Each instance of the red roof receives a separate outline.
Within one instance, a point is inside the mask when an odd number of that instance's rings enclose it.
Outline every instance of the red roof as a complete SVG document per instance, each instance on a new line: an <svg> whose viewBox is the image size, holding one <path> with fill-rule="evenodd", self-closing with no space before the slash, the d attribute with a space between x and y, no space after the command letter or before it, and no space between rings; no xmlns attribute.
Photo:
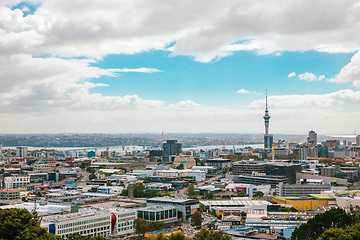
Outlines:
<svg viewBox="0 0 360 240"><path fill-rule="evenodd" d="M18 192L18 190L7 190L4 189L0 190L0 192Z"/></svg>

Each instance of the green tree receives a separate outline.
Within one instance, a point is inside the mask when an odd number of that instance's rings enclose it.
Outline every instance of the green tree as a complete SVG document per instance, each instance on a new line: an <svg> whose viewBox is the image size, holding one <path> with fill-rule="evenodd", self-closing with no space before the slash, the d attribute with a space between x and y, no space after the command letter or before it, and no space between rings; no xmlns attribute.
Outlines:
<svg viewBox="0 0 360 240"><path fill-rule="evenodd" d="M242 191L241 191L237 193L237 196L240 197L246 197L247 196L246 192Z"/></svg>
<svg viewBox="0 0 360 240"><path fill-rule="evenodd" d="M160 229L164 228L165 224L163 221L154 221L156 222L152 222L148 223L149 227L151 231L162 230Z"/></svg>
<svg viewBox="0 0 360 240"><path fill-rule="evenodd" d="M106 240L106 238L101 236L98 236L94 237L89 235L85 236L83 236L78 233L72 233L67 236L67 240Z"/></svg>
<svg viewBox="0 0 360 240"><path fill-rule="evenodd" d="M197 211L194 213L193 213L191 221L192 226L201 227L202 221L203 220L201 212Z"/></svg>
<svg viewBox="0 0 360 240"><path fill-rule="evenodd" d="M92 172L89 176L89 180L97 179L97 176L93 173Z"/></svg>
<svg viewBox="0 0 360 240"><path fill-rule="evenodd" d="M234 154L229 154L224 157L224 158L232 160L232 162L236 162L240 160L239 159L238 155Z"/></svg>
<svg viewBox="0 0 360 240"><path fill-rule="evenodd" d="M279 212L298 212L298 210L293 207L289 208L287 207L283 207L285 208L281 208L280 207Z"/></svg>
<svg viewBox="0 0 360 240"><path fill-rule="evenodd" d="M231 199L231 196L229 195L222 195L222 197L220 198L225 199Z"/></svg>
<svg viewBox="0 0 360 240"><path fill-rule="evenodd" d="M185 236L183 232L179 233L171 234L168 238L168 240L190 240L189 238Z"/></svg>
<svg viewBox="0 0 360 240"><path fill-rule="evenodd" d="M195 192L195 188L193 184L189 184L187 188L188 195L191 197L193 197L197 195L196 190Z"/></svg>
<svg viewBox="0 0 360 240"><path fill-rule="evenodd" d="M182 163L180 164L175 168L180 170L184 169L184 165Z"/></svg>
<svg viewBox="0 0 360 240"><path fill-rule="evenodd" d="M336 239L345 240L360 240L360 225L359 223L354 225L345 227L346 228L332 228L328 229L323 233L319 239L320 240L338 240Z"/></svg>
<svg viewBox="0 0 360 240"><path fill-rule="evenodd" d="M146 221L145 219L141 218L137 218L134 220L135 232L135 233L141 235L139 234L144 234L146 232L150 230L149 226Z"/></svg>
<svg viewBox="0 0 360 240"><path fill-rule="evenodd" d="M309 219L307 223L300 225L300 227L295 229L292 235L291 240L310 240L319 238L323 234L325 230L332 228L342 228L359 222L359 218L357 215L351 214L346 213L343 209L338 208L334 208L321 214L317 214L313 219Z"/></svg>
<svg viewBox="0 0 360 240"><path fill-rule="evenodd" d="M196 240L232 240L232 238L228 235L224 234L223 231L221 231L209 230L204 228L202 230L196 234L195 234L194 238L191 239Z"/></svg>
<svg viewBox="0 0 360 240"><path fill-rule="evenodd" d="M254 197L258 198L262 198L264 195L264 193L262 191L258 191L254 193Z"/></svg>
<svg viewBox="0 0 360 240"><path fill-rule="evenodd" d="M47 232L45 228L40 227L38 219L33 216L30 212L24 209L19 209L13 208L15 209L0 209L0 239L3 240L60 240L61 238L53 234Z"/></svg>

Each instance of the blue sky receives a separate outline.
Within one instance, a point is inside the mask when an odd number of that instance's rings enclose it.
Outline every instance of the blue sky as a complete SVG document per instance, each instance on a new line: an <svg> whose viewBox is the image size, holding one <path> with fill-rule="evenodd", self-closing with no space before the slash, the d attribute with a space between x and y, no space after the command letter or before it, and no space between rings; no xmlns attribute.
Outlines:
<svg viewBox="0 0 360 240"><path fill-rule="evenodd" d="M270 133L305 134L312 129L321 134L349 134L359 130L360 109L360 40L356 34L360 31L360 11L357 0L282 1L234 0L223 1L211 0L184 0L180 2L152 0L97 1L92 0L58 1L33 0L29 1L7 0L0 3L0 85L0 133L50 133L69 132L102 133L185 132L260 133L264 131L263 119L265 91L269 93L270 121Z"/></svg>
<svg viewBox="0 0 360 240"><path fill-rule="evenodd" d="M234 107L247 104L256 99L263 98L267 88L269 95L298 94L321 94L345 88L352 88L351 83L340 84L327 82L326 78L332 78L349 62L354 53L347 53L331 54L312 51L302 52L283 52L281 56L269 55L259 55L254 52L237 52L231 56L205 63L194 61L193 57L183 56L171 56L168 51L153 51L132 55L111 55L91 65L103 68L136 68L144 66L161 70L162 72L149 74L141 73L122 73L117 77L103 77L92 81L109 84L109 87L91 89L92 91L111 96L130 94L138 94L147 99L155 99L175 103L184 99L191 99L201 104L208 104L216 106L229 106ZM317 75L325 75L325 80L309 82L296 78L288 78L288 74L292 72L300 73L311 72ZM258 94L247 95L235 93L239 88L257 92Z"/></svg>

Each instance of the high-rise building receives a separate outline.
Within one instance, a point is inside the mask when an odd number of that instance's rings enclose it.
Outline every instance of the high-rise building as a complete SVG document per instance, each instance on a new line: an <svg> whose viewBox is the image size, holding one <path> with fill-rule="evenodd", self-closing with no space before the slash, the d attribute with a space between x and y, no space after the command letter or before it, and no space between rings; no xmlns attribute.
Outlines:
<svg viewBox="0 0 360 240"><path fill-rule="evenodd" d="M166 162L172 162L174 158L182 152L182 144L177 142L177 140L167 140L167 142L165 143L163 143L163 161Z"/></svg>
<svg viewBox="0 0 360 240"><path fill-rule="evenodd" d="M263 118L264 118L265 127L264 144L264 149L270 150L272 148L273 140L273 135L271 134L269 134L269 123L270 117L269 113L268 108L267 93L266 96L266 103L265 114Z"/></svg>
<svg viewBox="0 0 360 240"><path fill-rule="evenodd" d="M357 135L356 138L356 145L359 146L360 146L360 135Z"/></svg>
<svg viewBox="0 0 360 240"><path fill-rule="evenodd" d="M309 130L309 133L307 141L309 143L317 144L317 133L315 131L311 130L310 132Z"/></svg>
<svg viewBox="0 0 360 240"><path fill-rule="evenodd" d="M27 156L27 151L28 151L27 147L16 147L16 157L22 158L26 158Z"/></svg>

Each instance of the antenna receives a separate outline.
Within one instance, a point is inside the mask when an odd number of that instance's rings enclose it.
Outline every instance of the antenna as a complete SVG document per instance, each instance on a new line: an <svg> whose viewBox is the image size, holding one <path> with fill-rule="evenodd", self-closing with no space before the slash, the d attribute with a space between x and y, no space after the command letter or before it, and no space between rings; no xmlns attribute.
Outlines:
<svg viewBox="0 0 360 240"><path fill-rule="evenodd" d="M266 90L266 111L268 109L268 105L267 94L267 88Z"/></svg>

